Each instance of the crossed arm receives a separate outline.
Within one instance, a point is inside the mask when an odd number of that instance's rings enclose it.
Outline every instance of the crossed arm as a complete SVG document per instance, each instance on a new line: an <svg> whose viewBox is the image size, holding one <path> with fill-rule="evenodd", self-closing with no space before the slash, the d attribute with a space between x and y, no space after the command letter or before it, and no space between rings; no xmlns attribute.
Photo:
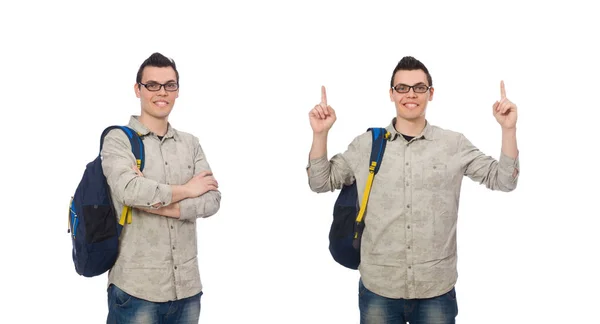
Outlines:
<svg viewBox="0 0 600 324"><path fill-rule="evenodd" d="M139 209L154 214L179 219L181 215L180 200L197 198L210 191L218 191L218 184L211 171L203 171L195 176L184 185L171 185L172 193L172 198L171 203L163 207L156 203L153 208L141 207L135 207ZM136 166L132 167L138 176L143 177L143 173Z"/></svg>
<svg viewBox="0 0 600 324"><path fill-rule="evenodd" d="M220 206L221 195L218 189L218 184L214 178L197 139L193 142L194 169L197 173L187 183L180 185L170 185L161 183L145 177L134 165L134 158L126 135L121 132L112 131L104 138L104 145L101 153L103 170L115 199L125 205L154 214L186 220L202 217L209 217L216 213Z"/></svg>

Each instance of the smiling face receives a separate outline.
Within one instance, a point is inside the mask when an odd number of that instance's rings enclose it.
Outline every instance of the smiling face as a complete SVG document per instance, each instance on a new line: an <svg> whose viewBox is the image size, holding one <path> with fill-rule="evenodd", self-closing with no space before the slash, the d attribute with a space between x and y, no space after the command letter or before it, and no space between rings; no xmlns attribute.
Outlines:
<svg viewBox="0 0 600 324"><path fill-rule="evenodd" d="M175 103L175 101L178 96L178 90L172 91L167 91L163 85L158 91L150 91L144 86L136 83L134 87L137 98L140 98L141 106L141 116L146 118L149 117L156 119L167 119ZM177 77L175 71L172 67L163 67L145 66L142 73L141 83L148 84L159 83L157 84L177 83Z"/></svg>
<svg viewBox="0 0 600 324"><path fill-rule="evenodd" d="M433 98L434 89L431 87L423 93L415 92L415 88L410 88L407 93L401 93L392 88L390 90L390 99L395 105L397 113L397 118L400 118L410 122L421 122L425 120L425 114L427 105ZM399 89L409 87L403 87L398 85L411 86L418 88L416 89L429 87L426 73L422 70L418 69L416 70L400 70L395 73L393 80L393 85Z"/></svg>

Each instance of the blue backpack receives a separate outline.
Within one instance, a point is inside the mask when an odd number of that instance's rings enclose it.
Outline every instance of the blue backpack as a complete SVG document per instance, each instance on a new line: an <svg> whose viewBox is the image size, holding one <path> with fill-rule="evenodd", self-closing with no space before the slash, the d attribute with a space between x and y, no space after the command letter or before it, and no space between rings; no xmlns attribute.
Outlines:
<svg viewBox="0 0 600 324"><path fill-rule="evenodd" d="M343 186L334 205L333 216L333 220L329 234L329 250L334 260L338 263L347 268L357 270L360 263L360 246L362 235L364 228L364 216L373 180L380 167L387 141L391 134L384 128L370 128L366 131L371 131L373 140L372 143L369 167L369 174L360 207L359 204L356 182Z"/></svg>
<svg viewBox="0 0 600 324"><path fill-rule="evenodd" d="M102 274L110 269L114 264L118 255L119 237L125 222L131 223L131 208L126 205L123 209L120 220L117 224L115 210L112 201L109 187L102 168L102 159L100 153L92 162L88 163L74 195L71 199L69 211L69 227L67 232L71 234L72 246L72 256L76 272L80 275L87 277L92 277ZM109 126L103 131L100 141L100 151L101 153L104 138L109 131L116 128L123 130L128 136L139 169L143 171L144 163L144 146L139 134L127 126Z"/></svg>

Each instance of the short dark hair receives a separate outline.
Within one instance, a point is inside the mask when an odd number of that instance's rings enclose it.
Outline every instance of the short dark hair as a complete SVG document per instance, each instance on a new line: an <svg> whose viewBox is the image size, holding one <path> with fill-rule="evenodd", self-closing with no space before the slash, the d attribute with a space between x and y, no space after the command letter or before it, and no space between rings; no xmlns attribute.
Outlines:
<svg viewBox="0 0 600 324"><path fill-rule="evenodd" d="M390 83L390 87L393 87L394 78L396 73L401 70L422 70L426 74L428 83L429 86L433 86L431 76L428 70L422 62L411 56L404 56L398 63L393 72Z"/></svg>
<svg viewBox="0 0 600 324"><path fill-rule="evenodd" d="M139 84L142 80L143 71L146 66L159 67L172 67L176 74L176 80L179 84L179 74L177 70L176 65L174 60L163 55L157 52L155 52L142 63L137 73L136 82L139 88Z"/></svg>

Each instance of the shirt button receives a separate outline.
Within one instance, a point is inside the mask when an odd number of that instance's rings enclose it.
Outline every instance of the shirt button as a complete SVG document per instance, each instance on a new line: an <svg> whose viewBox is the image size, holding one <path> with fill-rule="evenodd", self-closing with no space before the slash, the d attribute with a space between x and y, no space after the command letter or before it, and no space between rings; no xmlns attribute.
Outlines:
<svg viewBox="0 0 600 324"><path fill-rule="evenodd" d="M177 266L174 266L174 269L177 270Z"/></svg>
<svg viewBox="0 0 600 324"><path fill-rule="evenodd" d="M407 162L404 164L408 166L410 164Z"/></svg>
<svg viewBox="0 0 600 324"><path fill-rule="evenodd" d="M165 165L168 165L168 162L165 162Z"/></svg>
<svg viewBox="0 0 600 324"><path fill-rule="evenodd" d="M409 183L407 181L406 186L409 186Z"/></svg>
<svg viewBox="0 0 600 324"><path fill-rule="evenodd" d="M173 246L172 249L175 250L175 246Z"/></svg>
<svg viewBox="0 0 600 324"><path fill-rule="evenodd" d="M409 250L412 248L409 246L406 248Z"/></svg>
<svg viewBox="0 0 600 324"><path fill-rule="evenodd" d="M406 207L409 208L410 208L410 204L407 204Z"/></svg>
<svg viewBox="0 0 600 324"><path fill-rule="evenodd" d="M409 224L407 227L407 229L410 229L411 228Z"/></svg>
<svg viewBox="0 0 600 324"><path fill-rule="evenodd" d="M173 229L173 226L171 224L170 228Z"/></svg>
<svg viewBox="0 0 600 324"><path fill-rule="evenodd" d="M188 169L191 169L191 165L188 165Z"/></svg>
<svg viewBox="0 0 600 324"><path fill-rule="evenodd" d="M149 201L148 203L147 201L147 205L150 205Z"/></svg>
<svg viewBox="0 0 600 324"><path fill-rule="evenodd" d="M408 269L412 269L412 268L409 264Z"/></svg>

